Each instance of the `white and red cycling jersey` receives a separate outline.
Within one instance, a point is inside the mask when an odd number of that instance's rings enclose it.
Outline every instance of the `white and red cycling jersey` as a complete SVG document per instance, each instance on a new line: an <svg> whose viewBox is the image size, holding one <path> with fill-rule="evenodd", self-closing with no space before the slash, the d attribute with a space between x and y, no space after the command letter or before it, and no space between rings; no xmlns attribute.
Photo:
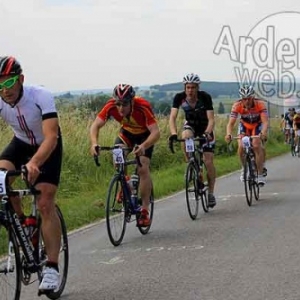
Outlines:
<svg viewBox="0 0 300 300"><path fill-rule="evenodd" d="M16 105L13 107L5 102L0 98L0 117L12 127L15 136L22 141L31 145L40 145L44 139L42 128L42 121L51 118L57 118L57 112L53 95L41 86L23 86L23 95Z"/></svg>

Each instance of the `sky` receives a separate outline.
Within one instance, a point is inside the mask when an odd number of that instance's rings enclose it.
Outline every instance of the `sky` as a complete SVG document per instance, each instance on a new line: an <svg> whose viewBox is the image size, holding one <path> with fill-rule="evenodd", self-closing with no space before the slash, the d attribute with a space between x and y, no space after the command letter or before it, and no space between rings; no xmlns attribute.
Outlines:
<svg viewBox="0 0 300 300"><path fill-rule="evenodd" d="M157 84L163 84L181 81L184 75L191 72L198 73L202 81L235 81L239 79L239 73L235 67L245 66L250 70L257 69L260 75L263 69L269 68L272 74L279 68L265 58L274 58L274 53L280 49L281 59L285 50L285 64L283 74L298 69L296 63L300 64L297 36L300 26L300 6L297 0L274 1L269 0L150 0L60 0L0 0L0 44L1 48L0 55L13 55L22 63L26 83L43 85L55 92L74 90L111 88L119 83L128 83L134 86L147 86ZM240 39L246 36L250 37L257 47L253 50L240 48ZM275 40L272 44L266 35L268 25L276 28ZM285 37L290 42L279 43ZM288 63L294 62L294 70ZM269 36L275 33L269 30ZM263 36L268 43L262 41Z"/></svg>

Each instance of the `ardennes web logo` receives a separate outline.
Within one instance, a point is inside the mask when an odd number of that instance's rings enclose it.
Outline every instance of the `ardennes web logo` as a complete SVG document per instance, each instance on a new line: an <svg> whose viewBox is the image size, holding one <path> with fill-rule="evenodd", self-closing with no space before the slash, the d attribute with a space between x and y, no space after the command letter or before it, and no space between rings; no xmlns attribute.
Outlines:
<svg viewBox="0 0 300 300"><path fill-rule="evenodd" d="M236 79L240 84L247 83L254 85L258 97L269 101L279 105L283 105L287 99L295 99L299 106L300 98L300 37L299 33L300 23L300 12L294 11L285 11L269 15L258 22L253 26L245 36L239 36L238 39L234 39L233 31L230 26L223 26L213 51L215 55L227 54L234 65L234 72Z"/></svg>

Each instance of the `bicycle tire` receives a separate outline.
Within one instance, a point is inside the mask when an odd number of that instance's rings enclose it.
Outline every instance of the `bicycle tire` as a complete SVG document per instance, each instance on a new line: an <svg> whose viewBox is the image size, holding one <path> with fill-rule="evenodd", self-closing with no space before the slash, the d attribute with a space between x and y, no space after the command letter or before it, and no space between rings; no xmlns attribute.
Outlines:
<svg viewBox="0 0 300 300"><path fill-rule="evenodd" d="M296 156L295 147L295 140L293 136L291 138L291 147L290 145L291 150L291 154L293 157Z"/></svg>
<svg viewBox="0 0 300 300"><path fill-rule="evenodd" d="M124 199L120 202L117 201L118 192L122 191L124 195L121 179L119 175L115 175L112 179L109 186L106 202L106 222L108 235L111 243L115 246L119 246L123 239L126 230L126 226L127 208L126 199ZM118 220L120 225L115 227L120 229L118 233L115 233L113 225L117 224Z"/></svg>
<svg viewBox="0 0 300 300"><path fill-rule="evenodd" d="M154 209L154 197L153 186L152 184L151 193L150 199L149 212L149 217L151 221L149 226L145 227L138 226L139 231L144 235L148 233L151 227L153 219Z"/></svg>
<svg viewBox="0 0 300 300"><path fill-rule="evenodd" d="M247 155L245 160L244 167L244 186L246 199L248 206L250 206L252 205L253 191L251 181L251 161L249 157Z"/></svg>
<svg viewBox="0 0 300 300"><path fill-rule="evenodd" d="M199 181L199 185L204 186L204 188L202 189L198 186L199 190L199 194L201 199L202 207L204 212L207 213L209 212L208 199L207 192L207 188L208 184L206 182L205 184L204 178L208 179L207 178L207 171L206 166L203 162L202 170L202 174L203 182Z"/></svg>
<svg viewBox="0 0 300 300"><path fill-rule="evenodd" d="M198 172L193 162L189 162L186 169L185 180L186 198L187 208L189 215L192 220L194 220L197 218L199 207L199 201L198 180Z"/></svg>
<svg viewBox="0 0 300 300"><path fill-rule="evenodd" d="M44 293L48 298L54 300L59 298L63 292L66 284L68 275L69 259L69 251L67 230L63 215L59 207L56 204L56 211L60 222L61 230L61 243L60 248L58 265L60 274L60 281L59 286L56 290L52 291L48 291ZM38 246L35 250L36 261L42 266L46 264L47 258L47 254L45 246L43 239L42 229L41 227L42 223L40 215L38 217ZM38 273L39 283L42 279L42 267Z"/></svg>
<svg viewBox="0 0 300 300"><path fill-rule="evenodd" d="M21 292L21 262L19 248L15 235L11 232L4 226L0 225L0 247L1 251L7 247L8 247L8 253L3 255L1 253L0 266L0 280L1 300L19 300ZM10 265L8 270L8 264ZM11 291L8 290L11 289Z"/></svg>

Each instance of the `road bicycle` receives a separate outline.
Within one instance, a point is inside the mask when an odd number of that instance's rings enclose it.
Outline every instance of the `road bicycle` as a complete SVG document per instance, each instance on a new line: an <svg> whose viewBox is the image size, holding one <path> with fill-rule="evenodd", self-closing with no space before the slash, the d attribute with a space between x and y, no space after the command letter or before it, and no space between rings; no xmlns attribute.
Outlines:
<svg viewBox="0 0 300 300"><path fill-rule="evenodd" d="M0 286L1 300L20 300L22 283L26 286L36 281L41 282L43 269L47 261L47 252L44 243L41 228L42 221L37 206L36 199L40 192L26 182L27 186L25 189L13 189L9 184L9 178L22 175L26 178L26 169L19 171L0 171L0 194L1 198L0 203ZM60 221L61 231L61 243L59 257L60 282L57 290L39 291L38 296L44 294L50 299L58 299L63 292L67 281L69 258L67 231L63 216L57 204L56 209ZM25 226L16 213L9 199L18 195L22 199L28 195L30 198L31 213L27 220L31 220L30 226ZM38 275L32 278L34 274Z"/></svg>
<svg viewBox="0 0 300 300"><path fill-rule="evenodd" d="M206 180L205 182L205 178L207 178L207 172L205 164L203 158L203 143L210 143L206 137L197 137L195 138L181 139L177 139L176 142L183 142L185 145L185 150L187 154L188 158L188 162L186 167L185 178L185 186L187 207L189 215L192 220L195 220L197 217L199 209L199 199L201 199L202 207L206 214L209 210L207 192L208 194L208 185ZM170 144L170 149L172 153L175 153L172 140Z"/></svg>
<svg viewBox="0 0 300 300"><path fill-rule="evenodd" d="M292 156L296 156L300 157L300 135L299 137L298 132L299 130L294 131L296 130L291 129L291 137L290 141L291 145L291 152ZM298 136L298 140L296 144L295 142L296 136Z"/></svg>
<svg viewBox="0 0 300 300"><path fill-rule="evenodd" d="M260 186L257 181L258 177L257 164L256 166L255 154L253 149L252 142L253 138L260 138L259 134L252 136L236 137L233 139L241 139L242 144L243 148L243 171L244 169L243 176L244 185L246 200L248 205L251 206L252 204L253 194L255 198L258 201L259 199Z"/></svg>
<svg viewBox="0 0 300 300"><path fill-rule="evenodd" d="M101 153L101 151L112 151L115 170L116 172L113 176L110 182L107 194L106 203L106 222L108 234L111 243L115 246L120 245L125 234L127 223L135 222L141 234L146 235L149 231L152 223L154 210L154 200L153 185L151 181L151 193L149 201L149 211L150 225L142 227L138 224L139 219L141 216L142 201L139 192L139 184L140 182L138 172L138 166L142 166L138 155L133 159L127 159L127 153L133 149L116 145L113 146L100 146L96 148L97 153ZM134 171L129 182L126 172L128 165L135 165ZM97 154L94 157L96 165L100 166Z"/></svg>

